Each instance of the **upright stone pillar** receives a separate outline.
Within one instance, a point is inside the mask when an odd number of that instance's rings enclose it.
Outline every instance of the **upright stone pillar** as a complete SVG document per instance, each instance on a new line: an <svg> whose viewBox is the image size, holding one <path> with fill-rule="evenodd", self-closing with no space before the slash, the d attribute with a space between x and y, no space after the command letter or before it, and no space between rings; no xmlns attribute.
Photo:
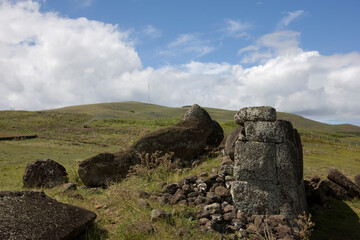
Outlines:
<svg viewBox="0 0 360 240"><path fill-rule="evenodd" d="M297 130L293 128L290 122L282 120L276 120L276 110L271 107L250 107L241 109L235 116L235 122L245 128L245 136L237 141L235 145L234 162L234 176L235 180L231 184L231 192L234 203L241 210L250 214L283 214L289 217L295 217L303 212L306 208L306 199L303 178L303 161L301 141Z"/></svg>

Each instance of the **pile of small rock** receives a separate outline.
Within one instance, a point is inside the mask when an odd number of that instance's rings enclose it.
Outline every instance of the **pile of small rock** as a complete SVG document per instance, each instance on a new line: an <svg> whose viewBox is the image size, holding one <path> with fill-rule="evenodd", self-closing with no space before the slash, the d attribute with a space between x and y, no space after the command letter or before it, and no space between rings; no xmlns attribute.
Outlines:
<svg viewBox="0 0 360 240"><path fill-rule="evenodd" d="M200 228L205 231L212 231L220 233L234 233L234 240L238 237L245 239L252 235L252 237L257 236L264 236L265 230L277 239L295 239L295 233L289 225L288 221L284 215L272 215L268 216L262 215L250 215L240 210L234 205L230 194L228 181L232 170L232 162L226 155L222 159L219 169L213 169L210 174L204 173L199 173L198 176L192 175L180 180L178 183L164 184L161 192L155 192L150 195L150 199L159 201L164 204L179 204L199 208L195 213L187 213L188 217L197 220Z"/></svg>

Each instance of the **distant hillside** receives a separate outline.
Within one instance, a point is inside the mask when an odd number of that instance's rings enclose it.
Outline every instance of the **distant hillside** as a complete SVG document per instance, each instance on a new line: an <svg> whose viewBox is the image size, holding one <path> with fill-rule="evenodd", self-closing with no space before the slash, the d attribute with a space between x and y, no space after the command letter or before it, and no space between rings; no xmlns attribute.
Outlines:
<svg viewBox="0 0 360 240"><path fill-rule="evenodd" d="M187 106L176 108L168 107L152 104L136 102L118 102L116 103L105 103L85 105L73 106L58 109L50 110L49 111L72 113L84 113L93 116L93 119L110 118L139 119L149 120L159 118L180 118L191 106ZM314 132L341 133L349 133L360 134L360 127L348 124L334 125L327 124L308 119L294 114L278 112L276 118L291 121L294 127ZM236 111L212 108L204 108L208 111L212 118L220 122L232 121Z"/></svg>

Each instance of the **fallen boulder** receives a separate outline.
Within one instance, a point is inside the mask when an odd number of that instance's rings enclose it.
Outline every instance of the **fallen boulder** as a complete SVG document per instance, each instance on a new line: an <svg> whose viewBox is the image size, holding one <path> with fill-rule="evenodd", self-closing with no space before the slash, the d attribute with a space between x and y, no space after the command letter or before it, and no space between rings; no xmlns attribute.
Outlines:
<svg viewBox="0 0 360 240"><path fill-rule="evenodd" d="M67 204L61 203L47 196L44 192L36 191L2 191L0 194L0 239L26 239L49 240L47 239L58 240L73 239L79 235L86 227L95 220L96 214L88 210Z"/></svg>
<svg viewBox="0 0 360 240"><path fill-rule="evenodd" d="M330 196L339 200L347 200L350 198L345 189L337 184L331 181L327 180L322 180L318 183L317 188L325 194L325 196Z"/></svg>
<svg viewBox="0 0 360 240"><path fill-rule="evenodd" d="M334 168L331 168L327 176L328 179L333 182L337 184L346 190L351 197L356 197L360 196L360 187L358 186L349 179L343 174L341 172Z"/></svg>
<svg viewBox="0 0 360 240"><path fill-rule="evenodd" d="M138 156L130 150L125 150L114 154L110 153L102 153L90 158L83 161L79 164L78 174L81 179L85 185L89 187L93 187L104 186L110 182L114 182L119 180L125 178L131 166L139 163Z"/></svg>
<svg viewBox="0 0 360 240"><path fill-rule="evenodd" d="M160 153L160 157L166 154L171 154L172 158L180 161L181 166L191 166L192 161L204 151L206 147L217 147L221 142L224 136L222 128L217 122L212 120L207 111L195 104L187 111L181 121L172 126L160 129L160 130L147 134L134 143L129 149L116 153L102 153L81 162L78 170L79 176L86 186L91 187L103 186L110 182L113 182L125 178L131 166L141 163L140 156L147 154L151 155L156 153Z"/></svg>
<svg viewBox="0 0 360 240"><path fill-rule="evenodd" d="M37 188L45 187L46 188L51 188L55 186L61 185L68 182L68 175L64 167L58 163L50 159L43 160L37 160L28 164L25 170L25 174L23 176L23 187L28 188L36 187Z"/></svg>
<svg viewBox="0 0 360 240"><path fill-rule="evenodd" d="M158 151L165 153L173 153L173 157L185 163L195 158L203 152L206 146L214 147L219 145L223 138L223 131L221 127L217 122L212 120L207 111L195 104L187 111L181 121L172 126L164 128L146 135L142 137L132 145L131 149L139 154L144 153L154 153Z"/></svg>

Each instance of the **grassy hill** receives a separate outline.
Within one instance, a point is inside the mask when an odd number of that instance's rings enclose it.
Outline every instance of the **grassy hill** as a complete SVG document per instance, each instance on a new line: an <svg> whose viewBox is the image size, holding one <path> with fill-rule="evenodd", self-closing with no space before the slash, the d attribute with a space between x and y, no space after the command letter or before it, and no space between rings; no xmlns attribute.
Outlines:
<svg viewBox="0 0 360 240"><path fill-rule="evenodd" d="M118 102L116 103L105 103L85 105L74 106L51 110L48 110L64 113L82 113L90 115L95 119L108 118L137 119L146 120L152 120L158 118L179 118L191 107L189 106L174 108L151 104L136 102ZM311 120L294 114L279 112L277 114L277 118L280 119L291 121L294 127L309 131L317 132L336 133L356 133L360 134L360 127L348 124L334 125L327 124ZM232 121L237 111L213 108L205 108L213 118L219 122Z"/></svg>
<svg viewBox="0 0 360 240"><path fill-rule="evenodd" d="M22 178L27 164L37 159L43 159L50 158L62 164L67 170L71 181L81 187L82 183L77 174L78 162L102 152L115 152L128 147L141 136L147 133L172 124L176 122L188 108L172 108L133 102L124 103L111 103L77 106L53 110L36 112L18 111L0 111L0 134L9 135L35 134L39 137L35 139L8 141L0 141L0 190L22 190ZM45 189L46 193L59 201L86 208L95 212L98 216L94 226L90 228L82 239L185 239L175 235L179 228L186 228L189 232L188 239L220 239L218 236L198 231L195 222L182 217L187 211L194 212L196 209L179 206L163 205L156 201L148 200L152 208L162 208L170 212L174 212L175 225L171 226L161 222L153 224L157 230L155 235L131 238L126 230L126 226L134 222L143 221L150 221L150 209L144 209L138 206L136 192L142 190L149 192L160 190L159 183L165 181L169 183L176 182L184 177L201 172L209 172L220 164L220 156L204 159L204 162L197 167L183 172L172 172L160 178L156 177L149 181L140 176L131 178L112 185L107 189L89 189L80 188L74 193L79 194L83 197L78 199L75 194L64 194L60 192L60 188ZM299 128L302 135L302 140L304 156L304 177L308 179L315 175L324 178L331 167L337 168L351 179L360 172L360 147L346 144L339 140L350 139L360 142L360 137L355 134L359 132L358 127L343 125L329 125L309 120L293 114L279 113L277 118L290 120L295 127ZM343 202L335 200L331 202L332 209L326 209L313 215L318 224L312 239L360 239L360 200L347 201ZM228 133L237 126L232 122L235 111L207 108L211 116L220 122L224 130ZM329 141L331 136L338 141Z"/></svg>

